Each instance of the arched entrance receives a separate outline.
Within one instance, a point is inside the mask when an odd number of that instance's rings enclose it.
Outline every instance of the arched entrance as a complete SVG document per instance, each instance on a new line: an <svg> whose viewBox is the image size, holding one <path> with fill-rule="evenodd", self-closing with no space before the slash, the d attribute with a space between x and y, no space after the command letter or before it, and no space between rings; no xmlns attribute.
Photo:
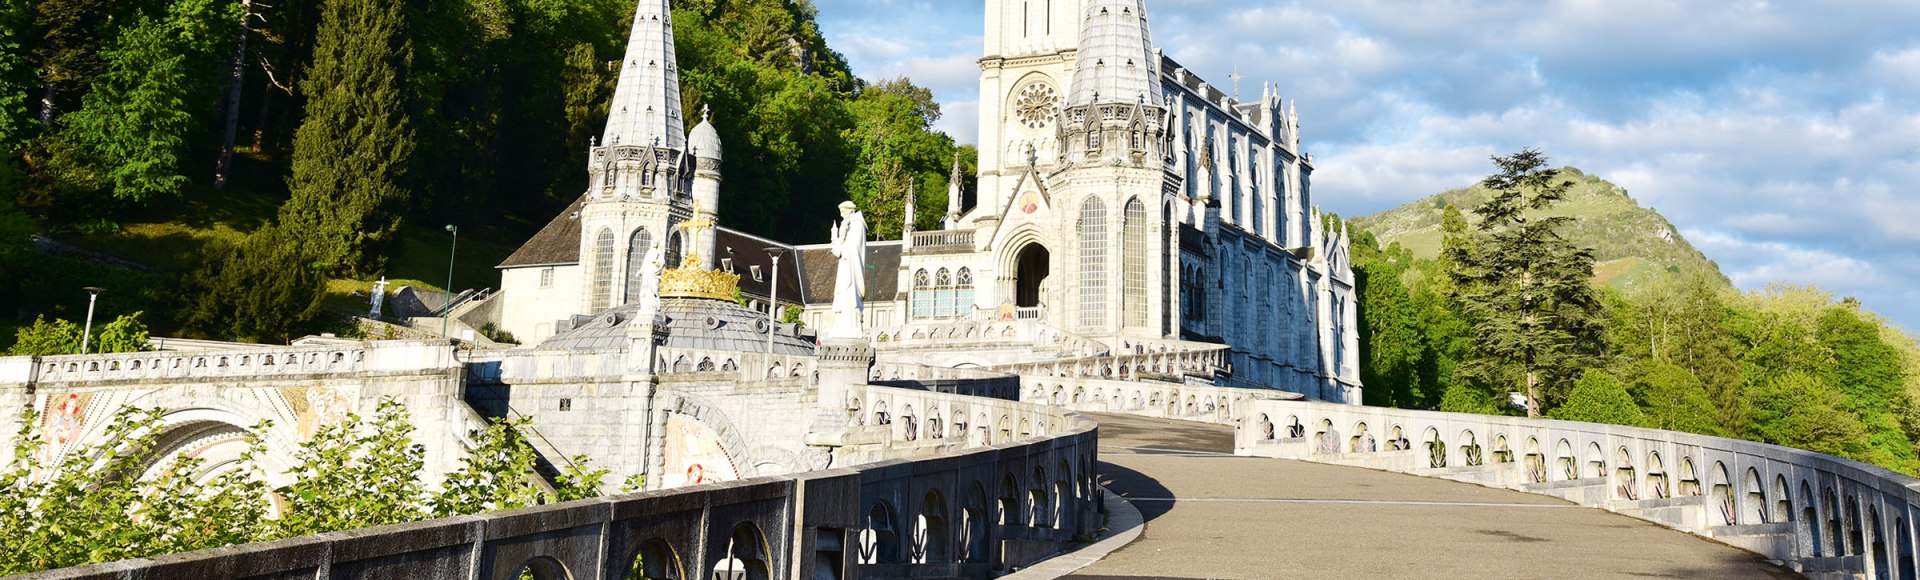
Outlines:
<svg viewBox="0 0 1920 580"><path fill-rule="evenodd" d="M1029 243L1017 253L1016 263L1015 302L1017 307L1035 307L1040 305L1041 290L1042 284L1050 273L1050 255L1047 249L1038 243Z"/></svg>

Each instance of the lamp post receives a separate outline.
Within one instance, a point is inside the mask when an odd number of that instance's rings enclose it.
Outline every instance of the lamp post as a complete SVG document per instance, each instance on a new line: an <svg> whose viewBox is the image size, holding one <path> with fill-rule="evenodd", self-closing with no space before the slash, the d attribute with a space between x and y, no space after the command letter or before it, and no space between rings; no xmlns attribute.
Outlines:
<svg viewBox="0 0 1920 580"><path fill-rule="evenodd" d="M90 286L82 288L89 293L89 303L87 315L83 332L83 342L81 354L87 354L90 346L90 333L91 323L94 313L95 305L98 295L106 290L103 288Z"/></svg>
<svg viewBox="0 0 1920 580"><path fill-rule="evenodd" d="M769 279L770 296L769 315L769 326L767 348L767 353L772 357L775 332L779 321L778 314L779 306L777 301L778 285L778 268L781 256L789 250L785 248L777 247L769 247L764 249L771 258L772 266L772 273Z"/></svg>
<svg viewBox="0 0 1920 580"><path fill-rule="evenodd" d="M443 322L443 337L448 337L448 326L450 321L453 304L454 294L452 283L457 246L458 230L457 226L449 224L444 229L452 235L452 242L450 246L449 262L446 287L446 291L448 295L446 304L442 314Z"/></svg>

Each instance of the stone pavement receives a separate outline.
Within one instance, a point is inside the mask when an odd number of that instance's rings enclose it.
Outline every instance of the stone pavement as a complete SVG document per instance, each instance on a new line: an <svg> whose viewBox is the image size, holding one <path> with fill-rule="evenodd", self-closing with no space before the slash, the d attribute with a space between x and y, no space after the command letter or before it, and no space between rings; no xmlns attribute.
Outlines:
<svg viewBox="0 0 1920 580"><path fill-rule="evenodd" d="M1153 578L1794 578L1798 575L1747 552L1644 521L1543 496L1394 473L1294 461L1232 456L1229 427L1094 413L1100 423L1102 484L1132 502L1147 523L1138 539L1067 577L1084 579Z"/></svg>

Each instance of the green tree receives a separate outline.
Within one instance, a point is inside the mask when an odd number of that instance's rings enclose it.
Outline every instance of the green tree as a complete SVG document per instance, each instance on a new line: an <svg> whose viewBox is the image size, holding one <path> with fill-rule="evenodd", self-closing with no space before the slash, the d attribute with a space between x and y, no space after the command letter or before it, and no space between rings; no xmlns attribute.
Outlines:
<svg viewBox="0 0 1920 580"><path fill-rule="evenodd" d="M545 503L547 494L534 471L538 456L519 431L530 423L523 419L513 422L496 420L477 436L475 448L467 456L461 469L447 476L442 492L433 496L429 502L433 515L440 517L526 507Z"/></svg>
<svg viewBox="0 0 1920 580"><path fill-rule="evenodd" d="M69 130L84 148L90 161L103 167L114 197L141 203L164 197L177 197L188 179L180 173L181 159L193 118L186 110L185 94L187 75L185 56L174 46L178 36L162 20L144 16L120 34L102 56L106 63L106 71L93 85L80 110L66 117Z"/></svg>
<svg viewBox="0 0 1920 580"><path fill-rule="evenodd" d="M81 346L82 329L73 322L57 318L50 321L43 315L38 317L32 325L18 329L14 345L7 352L7 356L40 356L78 354Z"/></svg>
<svg viewBox="0 0 1920 580"><path fill-rule="evenodd" d="M34 125L28 107L28 98L34 88L32 53L33 44L32 27L34 14L33 5L29 0L0 0L0 158L10 158L26 140Z"/></svg>
<svg viewBox="0 0 1920 580"><path fill-rule="evenodd" d="M293 338L294 333L308 326L319 315L324 295L324 280L302 247L280 228L268 227L255 232L236 245L209 249L201 261L202 266L182 277L180 283L185 302L180 309L181 322L187 327L209 335L235 340L285 342Z"/></svg>
<svg viewBox="0 0 1920 580"><path fill-rule="evenodd" d="M110 353L133 352L151 350L149 345L150 335L147 325L139 319L145 312L136 312L129 315L123 315L102 326L91 348L96 352Z"/></svg>
<svg viewBox="0 0 1920 580"><path fill-rule="evenodd" d="M1587 369L1575 385L1564 404L1548 412L1549 417L1556 419L1630 426L1645 426L1647 419L1619 379L1601 370Z"/></svg>
<svg viewBox="0 0 1920 580"><path fill-rule="evenodd" d="M372 272L383 262L382 254L395 240L409 196L401 187L415 146L403 83L413 56L403 16L404 3L375 0L326 0L323 4L314 59L301 90L307 101L305 118L296 134L289 188L292 197L280 210L280 222L316 261L327 266L357 272Z"/></svg>
<svg viewBox="0 0 1920 580"><path fill-rule="evenodd" d="M1716 410L1716 423L1725 426L1729 433L1743 432L1746 412L1742 381L1731 327L1732 311L1722 298L1720 287L1703 272L1680 277L1660 277L1628 296L1609 295L1611 320L1608 326L1609 342L1616 356L1629 360L1649 360L1675 365L1694 375L1708 392Z"/></svg>
<svg viewBox="0 0 1920 580"><path fill-rule="evenodd" d="M1899 351L1881 340L1879 325L1863 317L1857 302L1848 300L1827 309L1817 321L1817 335L1833 354L1833 363L1825 372L1824 381L1837 387L1847 396L1845 408L1853 413L1867 429L1869 446L1866 461L1912 474L1917 464L1913 440L1900 423L1911 403L1905 390L1906 370Z"/></svg>
<svg viewBox="0 0 1920 580"><path fill-rule="evenodd" d="M1675 365L1653 361L1644 361L1628 369L1629 391L1646 416L1646 427L1718 436L1728 434L1718 422L1709 396L1703 385L1692 373Z"/></svg>
<svg viewBox="0 0 1920 580"><path fill-rule="evenodd" d="M1563 197L1571 182L1558 179L1558 170L1547 168L1547 157L1529 148L1513 155L1493 158L1500 171L1483 182L1494 195L1475 211L1481 218L1476 252L1454 247L1447 256L1457 264L1451 273L1458 290L1460 307L1472 324L1478 356L1466 361L1461 370L1483 385L1522 384L1528 401L1528 416L1537 416L1547 407L1562 401L1576 374L1597 359L1604 346L1599 317L1601 305L1589 281L1593 273L1593 256L1589 249L1577 247L1557 232L1570 218L1528 215L1549 209Z"/></svg>
<svg viewBox="0 0 1920 580"><path fill-rule="evenodd" d="M410 440L414 428L403 405L391 399L381 401L371 424L357 414L348 414L343 421L321 427L295 455L296 465L289 472L297 481L276 491L285 502L285 512L276 522L275 536L284 537L405 522L424 518L426 513L421 506L427 492L420 478L424 465L425 447Z"/></svg>
<svg viewBox="0 0 1920 580"><path fill-rule="evenodd" d="M1748 426L1747 437L1758 441L1857 459L1865 457L1868 446L1865 430L1856 416L1844 409L1847 405L1846 395L1830 384L1812 375L1801 372L1790 372L1750 387L1747 394L1752 410L1752 419Z"/></svg>

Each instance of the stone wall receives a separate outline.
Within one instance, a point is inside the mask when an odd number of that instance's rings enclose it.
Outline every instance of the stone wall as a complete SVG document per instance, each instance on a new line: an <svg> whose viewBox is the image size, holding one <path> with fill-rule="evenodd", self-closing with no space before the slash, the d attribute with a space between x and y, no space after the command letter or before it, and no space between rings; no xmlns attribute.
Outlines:
<svg viewBox="0 0 1920 580"><path fill-rule="evenodd" d="M1098 492L1094 478L1098 434L1092 422L1064 412L1004 401L994 402L1047 421L1040 434L994 445L944 450L936 456L879 462L847 468L593 499L490 514L449 518L59 570L27 578L424 578L511 579L524 570L536 578L623 578L637 568L647 578L834 578L989 577L1030 562L1098 529ZM922 404L959 403L958 396L873 387L860 391L868 396L925 397Z"/></svg>
<svg viewBox="0 0 1920 580"><path fill-rule="evenodd" d="M1242 406L1244 420L1235 434L1238 454L1361 466L1544 494L1648 520L1759 553L1812 577L1911 577L1920 572L1913 549L1920 536L1920 480L1854 461L1807 451L1746 441L1659 430L1575 422L1256 399Z"/></svg>

